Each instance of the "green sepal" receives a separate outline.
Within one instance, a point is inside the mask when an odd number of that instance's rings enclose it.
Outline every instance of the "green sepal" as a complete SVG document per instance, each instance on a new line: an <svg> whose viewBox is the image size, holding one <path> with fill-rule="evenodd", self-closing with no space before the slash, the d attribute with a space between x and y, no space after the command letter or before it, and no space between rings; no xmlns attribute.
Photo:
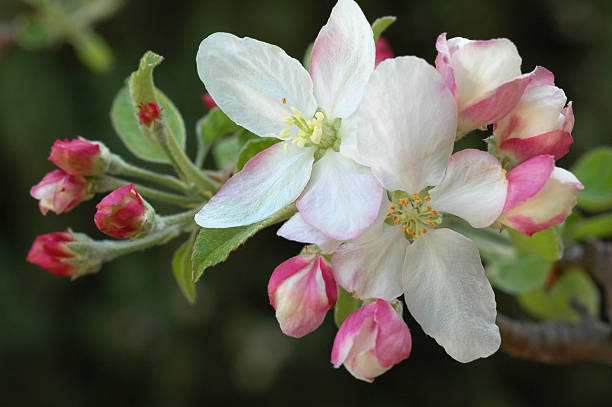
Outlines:
<svg viewBox="0 0 612 407"><path fill-rule="evenodd" d="M136 110L133 106L126 86L118 92L113 102L111 110L111 121L116 132L128 149L137 157L144 160L159 163L170 163L165 154L157 144L151 142L148 137L144 135L140 127ZM156 98L163 109L166 121L181 148L185 147L185 126L181 115L173 104L160 90L156 90Z"/></svg>
<svg viewBox="0 0 612 407"><path fill-rule="evenodd" d="M487 276L491 279L495 286L504 291L511 294L518 294L528 292L543 286L547 279L551 269L552 263L535 254L529 253L520 253L516 259L509 259L499 262L494 262L487 264Z"/></svg>
<svg viewBox="0 0 612 407"><path fill-rule="evenodd" d="M342 288L338 286L338 298L334 310L334 320L337 326L340 327L347 317L352 313L361 307L363 303L362 301L353 297L354 296Z"/></svg>
<svg viewBox="0 0 612 407"><path fill-rule="evenodd" d="M398 19L394 16L384 16L376 19L372 25L372 29L374 37L374 41L376 42L384 31L392 24Z"/></svg>
<svg viewBox="0 0 612 407"><path fill-rule="evenodd" d="M181 291L190 304L194 303L196 299L196 290L195 285L192 279L191 253L195 240L195 233L178 248L174 254L172 262L173 273Z"/></svg>
<svg viewBox="0 0 612 407"><path fill-rule="evenodd" d="M260 152L281 141L276 138L258 138L256 139L252 139L246 142L242 148L239 154L236 165L236 172L242 170L245 164L252 158Z"/></svg>
<svg viewBox="0 0 612 407"><path fill-rule="evenodd" d="M518 296L518 301L524 309L534 316L541 319L554 319L576 323L580 321L580 315L571 305L570 300L573 298L581 304L586 307L591 314L597 315L600 307L600 295L597 286L585 272L576 269L566 271L557 279L549 290L541 288Z"/></svg>
<svg viewBox="0 0 612 407"><path fill-rule="evenodd" d="M305 52L302 63L306 70L310 72L310 66L312 51L314 46L314 42L311 42L308 46Z"/></svg>
<svg viewBox="0 0 612 407"><path fill-rule="evenodd" d="M603 212L612 209L612 147L605 146L594 149L582 156L574 166L572 171L578 179L584 185L584 189L578 192L578 206L590 212Z"/></svg>
<svg viewBox="0 0 612 407"><path fill-rule="evenodd" d="M550 261L554 261L561 258L563 251L563 244L558 227L551 227L549 229L535 233L530 237L523 234L508 227L508 232L515 247L519 250L528 253L532 253Z"/></svg>
<svg viewBox="0 0 612 407"><path fill-rule="evenodd" d="M197 282L207 268L211 267L226 260L230 253L240 246L261 229L286 220L296 213L296 209L294 203L284 208L265 220L244 226L218 229L206 228L201 229L197 237L193 248L192 259L192 281Z"/></svg>

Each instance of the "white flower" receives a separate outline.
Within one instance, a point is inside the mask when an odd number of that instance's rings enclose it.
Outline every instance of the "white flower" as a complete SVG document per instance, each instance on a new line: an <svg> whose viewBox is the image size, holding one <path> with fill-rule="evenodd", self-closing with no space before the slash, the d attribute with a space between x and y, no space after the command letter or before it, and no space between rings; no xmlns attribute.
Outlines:
<svg viewBox="0 0 612 407"><path fill-rule="evenodd" d="M333 257L334 276L339 285L359 297L392 300L403 293L408 309L427 334L434 337L456 361L466 362L492 354L500 346L500 334L495 324L496 306L493 291L485 275L476 245L469 239L447 228L439 228L444 213L461 217L475 227L487 227L500 215L506 199L507 183L501 164L491 155L479 150L462 150L451 157L455 136L457 110L454 98L435 69L424 61L413 56L384 61L372 76L358 114L361 121L356 143L358 153L390 193L381 210L378 220L359 237L345 243L338 248Z"/></svg>
<svg viewBox="0 0 612 407"><path fill-rule="evenodd" d="M236 123L262 137L275 137L285 140L261 152L248 162L242 171L232 177L195 217L201 227L221 228L245 225L264 219L297 199L296 204L305 221L332 239L357 238L376 218L382 198L382 187L369 170L352 159L355 135L351 117L361 101L366 84L374 68L375 50L372 29L358 5L353 0L340 0L333 9L329 21L321 30L314 44L309 75L300 63L278 47L249 38L240 38L227 33L215 33L201 42L197 57L198 73L217 105Z"/></svg>

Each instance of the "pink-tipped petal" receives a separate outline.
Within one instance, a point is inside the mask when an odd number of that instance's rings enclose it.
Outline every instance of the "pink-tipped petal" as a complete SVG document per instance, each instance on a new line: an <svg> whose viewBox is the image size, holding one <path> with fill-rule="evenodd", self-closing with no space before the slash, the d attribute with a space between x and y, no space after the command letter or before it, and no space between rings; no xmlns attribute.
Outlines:
<svg viewBox="0 0 612 407"><path fill-rule="evenodd" d="M430 191L431 204L436 210L453 214L466 220L474 227L480 228L489 226L500 216L506 200L507 186L505 172L497 159L492 155L483 151L472 149L466 149L453 154L450 159L445 177L440 184Z"/></svg>
<svg viewBox="0 0 612 407"><path fill-rule="evenodd" d="M375 56L375 46L371 27L358 5L352 0L339 0L333 9L327 23L320 31L315 41L311 54L310 71L314 85L314 94L319 105L330 118L347 117L355 111L359 104L369 77L374 68Z"/></svg>
<svg viewBox="0 0 612 407"><path fill-rule="evenodd" d="M438 52L435 61L436 68L444 80L447 86L454 96L456 93L456 86L454 77L454 73L451 61L451 55L446 37L446 33L443 33L438 36L436 43L436 48Z"/></svg>
<svg viewBox="0 0 612 407"><path fill-rule="evenodd" d="M556 160L566 155L569 151L570 147L573 142L573 138L569 132L561 130L555 130L524 139L520 138L510 138L500 144L500 150L512 157L514 161L520 163L530 158L540 155L551 155Z"/></svg>
<svg viewBox="0 0 612 407"><path fill-rule="evenodd" d="M356 378L371 383L375 378L388 370L394 365L409 357L411 349L411 338L409 329L402 319L397 315L389 303L378 298L375 302L365 305L354 312L344 321L335 338L330 362L337 368L343 364L348 371Z"/></svg>
<svg viewBox="0 0 612 407"><path fill-rule="evenodd" d="M279 47L249 38L239 38L229 33L214 33L201 42L196 58L199 77L216 103L231 120L260 136L279 135L287 126L282 119L293 115L291 107L297 108L305 117L310 118L314 115L317 105L314 98L312 80L299 61L289 56Z"/></svg>
<svg viewBox="0 0 612 407"><path fill-rule="evenodd" d="M275 144L249 160L242 170L227 181L224 185L195 216L195 220L198 225L208 228L223 228L246 225L265 219L297 199L309 180L314 159L312 148L300 148L295 145L280 142Z"/></svg>
<svg viewBox="0 0 612 407"><path fill-rule="evenodd" d="M554 225L562 223L571 212L576 203L578 190L583 189L583 185L578 180L572 173L556 166L551 173L549 178L545 185L532 198L521 204L514 207L507 211L503 212L499 219L499 222L515 229L524 234L530 236L537 232L547 229Z"/></svg>
<svg viewBox="0 0 612 407"><path fill-rule="evenodd" d="M316 244L323 252L330 253L334 252L341 242L337 240L330 239L320 231L304 221L301 214L298 212L282 225L277 232L277 235L293 241L309 244Z"/></svg>
<svg viewBox="0 0 612 407"><path fill-rule="evenodd" d="M544 186L548 180L554 168L554 157L546 155L534 157L520 164L507 174L508 184L508 192L506 202L503 211L506 212L527 201L539 192Z"/></svg>
<svg viewBox="0 0 612 407"><path fill-rule="evenodd" d="M377 219L384 189L371 173L369 169L356 163L352 160L335 151L329 150L323 157L314 164L311 180L296 203L297 207L305 221L326 235L329 239L340 240L346 240L357 237Z"/></svg>
<svg viewBox="0 0 612 407"><path fill-rule="evenodd" d="M335 305L337 298L337 286L333 278L331 270L325 259L318 255L299 255L284 262L276 268L270 279L268 286L268 293L271 305L276 309L276 316L282 330L286 335L294 337L301 337L313 331L321 325L328 310Z"/></svg>

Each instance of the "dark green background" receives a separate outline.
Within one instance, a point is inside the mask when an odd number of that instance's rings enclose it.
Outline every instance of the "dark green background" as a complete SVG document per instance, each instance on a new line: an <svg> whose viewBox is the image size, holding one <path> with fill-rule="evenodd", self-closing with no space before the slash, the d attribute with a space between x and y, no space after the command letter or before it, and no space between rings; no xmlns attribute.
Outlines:
<svg viewBox="0 0 612 407"><path fill-rule="evenodd" d="M328 361L336 328L329 317L319 330L298 341L281 335L266 293L267 279L276 265L298 252L301 246L276 238L274 230L265 231L246 244L225 263L207 272L198 287L199 302L189 307L177 289L168 263L179 239L165 247L127 256L105 266L100 274L69 282L23 261L35 235L71 228L102 238L91 222L98 197L67 214L42 216L27 190L54 167L45 158L54 139L78 136L104 141L114 151L130 156L113 133L108 114L113 97L146 49L151 49L167 57L156 73L156 82L181 110L189 130L205 112L200 99L204 89L196 74L195 55L199 42L211 32L226 31L274 43L299 59L326 20L334 2L297 0L221 1L134 1L97 28L112 46L118 62L110 75L98 77L79 64L70 46L35 53L14 49L0 57L0 165L2 177L0 260L0 405L73 406L166 406L266 404L271 405L481 406L546 405L609 405L612 401L612 369L592 363L558 367L512 359L501 351L489 358L464 365L453 360L409 318L413 337L413 356L370 385L356 381L343 369L334 370ZM495 2L490 0L401 2L379 0L359 2L370 20L393 13L400 19L386 34L398 55L415 54L433 63L435 39L440 32L475 39L508 37L519 47L525 73L540 64L555 72L557 82L574 102L576 121L572 151L559 165L570 166L578 156L594 146L610 143L612 104L612 17L610 1L552 0ZM0 6L0 21L9 19L25 7L15 0L3 0ZM513 299L498 295L499 308L512 314L517 312ZM193 131L188 144L193 155Z"/></svg>

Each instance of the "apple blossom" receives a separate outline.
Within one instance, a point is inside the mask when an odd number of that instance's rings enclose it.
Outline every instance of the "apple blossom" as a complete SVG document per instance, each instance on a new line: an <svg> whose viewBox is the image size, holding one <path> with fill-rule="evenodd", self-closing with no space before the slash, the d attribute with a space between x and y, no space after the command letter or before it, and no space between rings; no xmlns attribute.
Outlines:
<svg viewBox="0 0 612 407"><path fill-rule="evenodd" d="M337 286L334 280L330 266L326 260L319 254L306 252L287 260L279 265L273 272L268 285L268 292L270 303L276 311L276 316L282 330L286 335L294 337L301 337L313 331L321 325L328 310L335 305L337 298Z"/></svg>
<svg viewBox="0 0 612 407"><path fill-rule="evenodd" d="M358 379L369 382L403 360L409 357L411 349L411 337L409 328L389 303L378 298L376 301L363 306L352 313L341 325L334 341L331 358L331 362L337 369L342 363L350 373Z"/></svg>
<svg viewBox="0 0 612 407"><path fill-rule="evenodd" d="M107 195L96 205L97 211L94 217L95 224L101 232L118 239L133 238L137 237L151 230L155 213L152 207L145 202L137 192L134 184L130 184L119 188Z"/></svg>
<svg viewBox="0 0 612 407"><path fill-rule="evenodd" d="M243 170L232 177L195 217L196 223L205 228L223 228L250 224L266 218L294 201L304 220L330 238L345 239L356 237L375 220L382 198L382 187L368 169L352 159L355 121L352 117L360 102L367 82L374 68L375 48L372 29L358 5L353 0L339 0L333 9L328 22L320 31L313 47L309 74L298 61L290 57L281 48L249 38L239 38L227 33L214 33L202 41L197 56L198 73L217 105L235 122L259 136L279 138L283 141L259 153L244 166Z"/></svg>
<svg viewBox="0 0 612 407"><path fill-rule="evenodd" d="M457 102L458 110L458 120L457 137L461 137L470 131L496 122L509 113L516 105L530 82L539 68L528 74L521 74L521 59L515 46L510 40L503 38L484 41L474 41L459 37L446 40L446 33L441 33L437 40L436 45L438 52L435 63L438 71L453 94Z"/></svg>
<svg viewBox="0 0 612 407"><path fill-rule="evenodd" d="M507 174L508 183L508 193L503 212L497 221L529 236L546 229L554 225L562 223L571 212L577 201L577 192L584 187L575 176L570 172L554 165L555 157L550 155L540 155L532 158L520 164Z"/></svg>
<svg viewBox="0 0 612 407"><path fill-rule="evenodd" d="M497 143L499 151L504 155L509 157L513 163L517 164L537 155L550 154L557 160L566 154L573 141L571 134L574 123L573 111L571 102L566 106L567 99L562 89L554 86L554 76L550 71L541 68L537 76L528 86L516 107L506 116L495 124L493 136L493 141Z"/></svg>
<svg viewBox="0 0 612 407"><path fill-rule="evenodd" d="M372 75L358 113L362 120L357 136L357 147L363 161L390 192L376 222L359 237L343 244L335 252L332 261L334 276L338 284L359 298L381 298L390 301L403 293L409 310L427 334L435 338L454 359L464 362L488 356L497 350L500 344L499 330L495 324L496 308L494 294L485 274L476 245L473 241L448 228L440 228L445 213L460 217L476 228L489 227L499 216L506 200L507 182L501 164L491 154L477 150L464 150L451 155L454 143L457 116L454 98L435 69L421 59L413 57L401 57L383 62Z"/></svg>
<svg viewBox="0 0 612 407"><path fill-rule="evenodd" d="M82 138L78 138L70 141L66 140L56 140L51 149L49 160L68 173L72 175L92 176L103 172L108 168L109 162L109 151L102 143L92 142Z"/></svg>
<svg viewBox="0 0 612 407"><path fill-rule="evenodd" d="M72 175L62 170L55 170L46 174L41 181L30 189L30 195L34 198L39 200L39 207L44 216L50 209L57 214L69 211L82 202L93 197L94 193L94 187L92 181L82 176Z"/></svg>

